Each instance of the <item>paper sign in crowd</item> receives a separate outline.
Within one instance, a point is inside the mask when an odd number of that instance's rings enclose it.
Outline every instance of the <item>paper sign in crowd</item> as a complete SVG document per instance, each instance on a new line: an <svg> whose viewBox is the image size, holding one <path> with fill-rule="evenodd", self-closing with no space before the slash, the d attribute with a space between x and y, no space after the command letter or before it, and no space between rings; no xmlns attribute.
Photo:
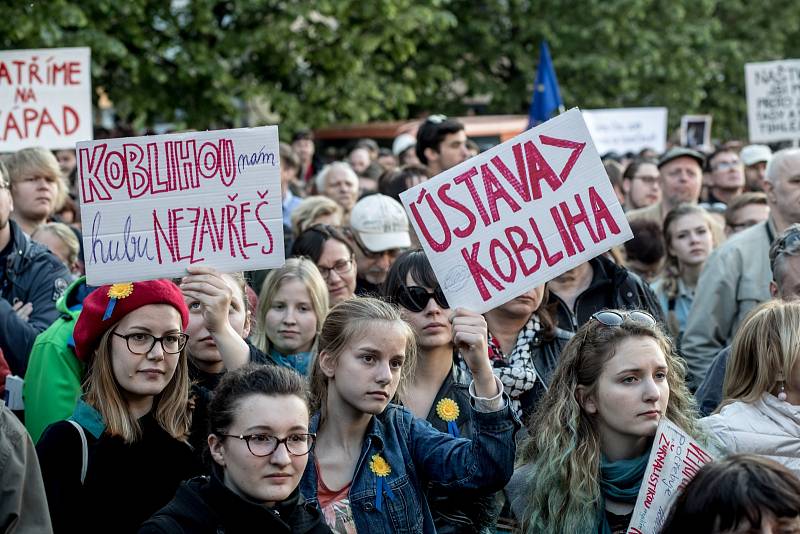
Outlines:
<svg viewBox="0 0 800 534"><path fill-rule="evenodd" d="M74 148L76 142L93 138L90 59L90 48L60 48L54 49L12 50L0 52L0 152L11 152L31 146L41 146L51 149Z"/></svg>
<svg viewBox="0 0 800 534"><path fill-rule="evenodd" d="M777 141L795 140L800 139L800 60L781 60L768 62L745 64L745 71L749 134L750 141L767 143Z"/></svg>
<svg viewBox="0 0 800 534"><path fill-rule="evenodd" d="M579 110L572 109L401 194L401 200L451 307L463 307L482 313L506 302L631 238L632 234Z"/></svg>
<svg viewBox="0 0 800 534"><path fill-rule="evenodd" d="M278 131L276 125L256 128L102 140L77 143L77 179L79 183L87 282L92 285L186 275L186 265L204 263L225 272L271 268L284 264L284 253Z"/></svg>
<svg viewBox="0 0 800 534"><path fill-rule="evenodd" d="M582 110L582 114L597 150L600 155L613 151L623 154L630 152L637 153L643 149L648 148L660 153L666 151L667 116L669 110L663 108L631 108Z"/></svg>
<svg viewBox="0 0 800 534"><path fill-rule="evenodd" d="M714 460L712 455L701 447L684 431L666 418L662 418L656 433L642 484L627 532L631 534L659 534L675 497L696 474L700 467Z"/></svg>

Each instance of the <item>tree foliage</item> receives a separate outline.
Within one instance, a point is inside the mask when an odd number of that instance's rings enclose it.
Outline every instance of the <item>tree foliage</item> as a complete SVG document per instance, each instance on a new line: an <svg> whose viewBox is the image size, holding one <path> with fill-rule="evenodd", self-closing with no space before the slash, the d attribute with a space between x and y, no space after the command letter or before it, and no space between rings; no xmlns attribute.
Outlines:
<svg viewBox="0 0 800 534"><path fill-rule="evenodd" d="M483 101L482 111L497 113L525 113L529 102L541 39L548 39L566 107L598 108L632 106L668 106L673 128L685 113L712 113L716 138L746 137L744 62L800 57L800 7L792 0L677 0L671 3L648 0L483 0L371 0L158 0L30 1L8 0L0 20L0 48L91 46L94 84L109 96L121 120L141 127L168 120L192 128L211 128L275 120L289 127L407 118L428 111L464 114L467 102ZM272 117L252 119L252 103L266 105Z"/></svg>

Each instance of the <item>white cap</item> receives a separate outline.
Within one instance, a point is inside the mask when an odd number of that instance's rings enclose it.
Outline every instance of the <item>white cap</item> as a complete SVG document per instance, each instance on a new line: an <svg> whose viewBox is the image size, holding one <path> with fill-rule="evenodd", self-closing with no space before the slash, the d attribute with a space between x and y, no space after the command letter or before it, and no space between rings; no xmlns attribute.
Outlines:
<svg viewBox="0 0 800 534"><path fill-rule="evenodd" d="M759 145L758 144L745 146L740 153L740 157L744 165L749 166L761 162L769 162L772 156L772 153L769 147L765 145Z"/></svg>
<svg viewBox="0 0 800 534"><path fill-rule="evenodd" d="M408 227L408 219L402 205L391 197L380 194L373 194L363 198L356 203L350 215L350 227L361 243L369 250L373 252L381 252L386 250L410 247L411 243Z"/></svg>
<svg viewBox="0 0 800 534"><path fill-rule="evenodd" d="M409 134L405 133L399 135L394 139L392 147L392 151L395 156L398 156L404 152L408 149L416 145L416 138Z"/></svg>

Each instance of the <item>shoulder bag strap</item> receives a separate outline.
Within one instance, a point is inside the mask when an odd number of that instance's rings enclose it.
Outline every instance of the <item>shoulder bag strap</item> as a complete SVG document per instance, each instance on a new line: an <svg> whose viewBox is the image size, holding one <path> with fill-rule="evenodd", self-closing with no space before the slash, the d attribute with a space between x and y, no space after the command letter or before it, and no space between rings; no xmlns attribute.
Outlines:
<svg viewBox="0 0 800 534"><path fill-rule="evenodd" d="M81 475L80 479L82 484L84 483L87 471L88 465L88 446L86 436L83 428L80 424L73 420L66 420L76 428L80 436L82 445L82 458Z"/></svg>

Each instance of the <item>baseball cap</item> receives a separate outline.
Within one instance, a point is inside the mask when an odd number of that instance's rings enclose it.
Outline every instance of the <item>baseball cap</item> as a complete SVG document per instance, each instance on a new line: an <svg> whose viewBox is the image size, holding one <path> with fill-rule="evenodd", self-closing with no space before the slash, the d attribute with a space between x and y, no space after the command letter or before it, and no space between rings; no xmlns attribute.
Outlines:
<svg viewBox="0 0 800 534"><path fill-rule="evenodd" d="M740 153L740 157L745 166L749 166L761 162L769 162L772 156L772 152L768 146L755 144L756 145L749 145L743 148Z"/></svg>
<svg viewBox="0 0 800 534"><path fill-rule="evenodd" d="M672 161L681 157L688 157L696 160L702 169L705 164L705 158L699 151L684 147L673 147L663 154L656 165L659 169L664 165Z"/></svg>
<svg viewBox="0 0 800 534"><path fill-rule="evenodd" d="M402 205L391 197L380 194L373 194L360 199L353 208L350 217L350 226L359 241L371 252L381 252L387 250L399 248L408 248L411 244L408 228L408 220Z"/></svg>
<svg viewBox="0 0 800 534"><path fill-rule="evenodd" d="M395 156L400 156L404 152L410 148L416 146L416 138L409 134L405 133L399 135L394 139L392 147L392 151Z"/></svg>

